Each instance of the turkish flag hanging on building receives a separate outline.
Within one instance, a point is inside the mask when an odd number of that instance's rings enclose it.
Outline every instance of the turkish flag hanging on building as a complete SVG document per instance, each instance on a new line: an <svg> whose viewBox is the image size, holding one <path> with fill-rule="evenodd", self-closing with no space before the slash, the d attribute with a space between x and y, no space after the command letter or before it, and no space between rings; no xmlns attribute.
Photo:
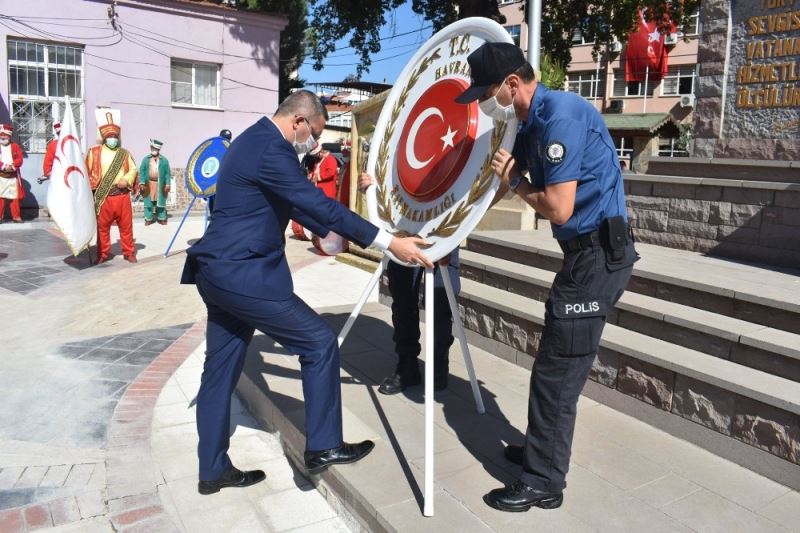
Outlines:
<svg viewBox="0 0 800 533"><path fill-rule="evenodd" d="M662 79L668 72L668 53L664 42L666 35L660 32L655 21L648 22L645 18L644 14L640 9L638 26L636 30L630 34L626 54L625 73L626 81L644 81L647 77L650 81ZM672 31L676 31L673 26Z"/></svg>

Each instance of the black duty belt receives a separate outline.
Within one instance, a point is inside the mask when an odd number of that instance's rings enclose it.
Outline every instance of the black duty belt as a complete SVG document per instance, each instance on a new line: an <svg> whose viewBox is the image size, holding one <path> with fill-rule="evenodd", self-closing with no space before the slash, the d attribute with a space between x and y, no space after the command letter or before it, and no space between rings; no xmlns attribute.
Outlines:
<svg viewBox="0 0 800 533"><path fill-rule="evenodd" d="M600 246L601 244L599 231L594 231L594 232L583 234L569 240L559 240L558 242L563 252L568 253L592 247L593 246Z"/></svg>
<svg viewBox="0 0 800 533"><path fill-rule="evenodd" d="M603 244L603 240L601 237L600 229L590 233L586 233L569 240L559 240L558 242L563 252L568 253L590 248L594 246L601 247ZM626 232L630 241L634 241L632 226L628 225Z"/></svg>

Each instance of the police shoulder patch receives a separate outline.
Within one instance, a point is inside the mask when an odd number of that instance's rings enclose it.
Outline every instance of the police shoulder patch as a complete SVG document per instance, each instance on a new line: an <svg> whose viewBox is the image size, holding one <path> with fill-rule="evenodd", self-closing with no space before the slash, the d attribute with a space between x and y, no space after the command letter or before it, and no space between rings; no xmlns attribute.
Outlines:
<svg viewBox="0 0 800 533"><path fill-rule="evenodd" d="M564 158L566 153L566 149L563 143L556 141L548 144L546 150L546 157L548 161L552 164L558 164L562 162Z"/></svg>

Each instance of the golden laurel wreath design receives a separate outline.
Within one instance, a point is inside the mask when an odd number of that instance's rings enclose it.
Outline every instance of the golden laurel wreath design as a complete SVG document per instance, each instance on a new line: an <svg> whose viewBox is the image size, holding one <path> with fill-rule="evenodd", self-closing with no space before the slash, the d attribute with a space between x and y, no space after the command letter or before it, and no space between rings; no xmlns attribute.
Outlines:
<svg viewBox="0 0 800 533"><path fill-rule="evenodd" d="M394 106L389 123L379 148L376 173L377 191L377 209L379 218L395 228L386 182L389 154L389 141L393 136L397 120L404 106L411 90L418 81L421 75L430 65L434 61L440 58L439 47L432 54L424 59L418 69L414 70ZM445 217L442 221L428 236L448 237L454 233L472 210L472 204L483 196L491 186L493 175L491 164L493 156L500 146L508 125L503 121L496 121L492 134L490 151L486 157L481 168L472 185L467 199ZM401 230L392 233L398 237L411 236L408 232Z"/></svg>
<svg viewBox="0 0 800 533"><path fill-rule="evenodd" d="M389 141L393 136L397 120L411 90L418 81L420 77L435 60L441 58L438 47L432 54L424 59L418 68L413 71L408 82L403 89L392 111L391 117L379 148L376 174L377 190L378 215L380 219L390 224L393 229L395 224L392 218L392 211L387 190L386 181L389 153Z"/></svg>
<svg viewBox="0 0 800 533"><path fill-rule="evenodd" d="M448 214L436 228L430 232L427 236L449 237L456 231L472 209L472 204L479 199L488 191L492 184L493 172L491 163L495 153L499 148L506 133L507 125L504 121L496 121L490 144L490 150L485 159L478 174L474 180L467 198Z"/></svg>

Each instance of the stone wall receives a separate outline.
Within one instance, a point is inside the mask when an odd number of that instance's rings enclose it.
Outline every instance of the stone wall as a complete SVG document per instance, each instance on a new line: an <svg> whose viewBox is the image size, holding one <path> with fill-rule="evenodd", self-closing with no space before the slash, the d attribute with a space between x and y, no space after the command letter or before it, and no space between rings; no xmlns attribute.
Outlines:
<svg viewBox="0 0 800 533"><path fill-rule="evenodd" d="M779 266L797 268L800 264L800 185L729 180L632 175L625 175L625 189L629 216L637 241Z"/></svg>
<svg viewBox="0 0 800 533"><path fill-rule="evenodd" d="M702 0L700 12L701 33L697 59L698 75L696 80L693 137L690 152L694 157L707 158L715 157L760 160L800 160L800 144L797 134L800 117L800 106L770 103L751 105L755 91L768 90L791 91L796 85L793 81L793 69L783 68L785 59L768 52L763 57L757 52L749 53L753 45L760 45L772 40L800 36L797 30L751 34L748 20L752 17L777 15L793 8L780 2L772 9L766 8L763 2L729 2L725 0ZM776 80L741 84L739 67L776 66ZM728 42L728 17L732 20L730 46ZM729 5L733 5L733 12L729 14ZM726 78L726 56L728 61Z"/></svg>
<svg viewBox="0 0 800 533"><path fill-rule="evenodd" d="M592 381L661 410L691 421L800 466L800 416L692 378L680 373L645 362L634 357L600 346L590 377ZM539 347L543 325L533 319L514 315L477 301L459 296L459 312L469 343L523 368L532 369ZM380 302L388 305L392 305L385 274L380 283Z"/></svg>

